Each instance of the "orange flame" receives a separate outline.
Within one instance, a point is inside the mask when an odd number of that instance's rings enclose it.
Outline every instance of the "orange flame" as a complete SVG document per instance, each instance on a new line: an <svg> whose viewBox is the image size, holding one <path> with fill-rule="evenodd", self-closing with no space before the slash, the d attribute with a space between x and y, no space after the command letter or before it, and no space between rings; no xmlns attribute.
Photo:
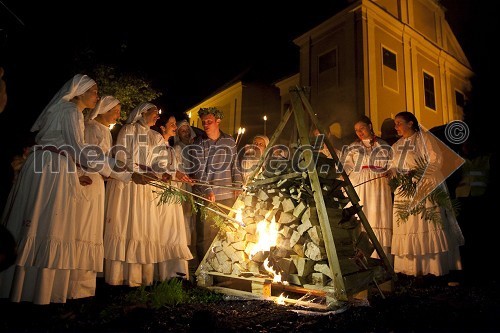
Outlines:
<svg viewBox="0 0 500 333"><path fill-rule="evenodd" d="M265 219L261 221L257 224L257 228L256 232L258 237L258 241L255 245L250 253L250 258L254 256L257 252L262 251L269 251L272 246L276 246L278 235L278 226L273 217L270 223ZM266 217L271 213L269 212Z"/></svg>

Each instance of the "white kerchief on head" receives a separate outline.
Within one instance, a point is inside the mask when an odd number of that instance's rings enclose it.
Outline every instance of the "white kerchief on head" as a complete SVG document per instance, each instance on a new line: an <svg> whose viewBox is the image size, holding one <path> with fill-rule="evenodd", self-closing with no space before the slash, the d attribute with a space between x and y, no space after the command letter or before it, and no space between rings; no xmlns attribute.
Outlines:
<svg viewBox="0 0 500 333"><path fill-rule="evenodd" d="M154 107L156 107L157 106L153 104L148 102L144 102L140 104L137 107L132 110L127 119L126 122L128 124L134 123L138 121L142 115L142 113L143 113Z"/></svg>
<svg viewBox="0 0 500 333"><path fill-rule="evenodd" d="M175 144L181 141L178 135L178 131L180 127L184 126L188 126L190 130L190 139L194 139L196 136L196 134L190 125L188 121L184 119L185 120L178 121L176 125L177 125L177 129L176 133L174 137L174 144Z"/></svg>
<svg viewBox="0 0 500 333"><path fill-rule="evenodd" d="M101 98L94 109L88 114L87 119L91 120L96 118L98 116L97 115L106 113L120 103L120 101L114 97L109 95L102 98Z"/></svg>
<svg viewBox="0 0 500 333"><path fill-rule="evenodd" d="M80 96L88 90L97 83L95 81L86 75L76 74L73 78L66 82L63 86L54 96L47 106L46 106L37 119L31 129L32 132L39 131L43 123L44 123L48 113L50 113L51 109L58 104L64 101L69 101L76 96Z"/></svg>
<svg viewBox="0 0 500 333"><path fill-rule="evenodd" d="M268 146L270 141L268 137L265 135L256 135L254 138L254 139L258 138L262 138L260 139L264 140L266 147Z"/></svg>

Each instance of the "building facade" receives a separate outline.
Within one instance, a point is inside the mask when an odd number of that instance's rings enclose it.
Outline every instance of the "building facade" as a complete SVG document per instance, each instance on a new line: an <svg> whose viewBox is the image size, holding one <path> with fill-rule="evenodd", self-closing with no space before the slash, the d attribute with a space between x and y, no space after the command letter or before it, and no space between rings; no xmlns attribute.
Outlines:
<svg viewBox="0 0 500 333"><path fill-rule="evenodd" d="M398 112L406 110L414 113L424 127L431 128L463 117L463 108L471 89L470 80L473 74L471 67L466 57L445 18L445 10L437 0L361 0L350 3L349 7L295 39L294 43L300 47L300 84L311 88L310 103L321 121L337 131L345 138L353 138L353 121L360 113L371 117L376 134L380 133L380 126L385 118L393 118Z"/></svg>

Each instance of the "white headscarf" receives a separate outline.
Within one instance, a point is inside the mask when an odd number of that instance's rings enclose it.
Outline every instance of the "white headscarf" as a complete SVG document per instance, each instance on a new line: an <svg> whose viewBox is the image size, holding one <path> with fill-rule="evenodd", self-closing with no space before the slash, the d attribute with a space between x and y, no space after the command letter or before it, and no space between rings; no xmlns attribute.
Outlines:
<svg viewBox="0 0 500 333"><path fill-rule="evenodd" d="M148 102L144 102L140 104L137 107L132 110L127 119L126 122L128 124L134 123L138 121L142 115L142 113L143 113L154 107L156 107L157 106L153 104Z"/></svg>
<svg viewBox="0 0 500 333"><path fill-rule="evenodd" d="M87 119L91 120L96 118L98 114L103 114L107 112L120 103L120 101L114 97L109 95L102 98L101 98L94 109L88 114Z"/></svg>
<svg viewBox="0 0 500 333"><path fill-rule="evenodd" d="M69 101L76 96L80 96L88 90L97 83L95 81L86 75L76 74L73 78L66 82L63 86L55 95L49 103L44 109L39 116L30 130L33 132L40 130L42 126L47 118L48 114L50 113L54 106L64 101Z"/></svg>
<svg viewBox="0 0 500 333"><path fill-rule="evenodd" d="M188 126L190 130L190 139L194 139L196 136L195 132L194 131L187 120L183 119L185 120L178 121L176 125L177 125L177 129L176 133L174 137L174 144L176 144L181 141L178 135L178 131L180 127L184 126Z"/></svg>
<svg viewBox="0 0 500 333"><path fill-rule="evenodd" d="M266 147L268 146L270 141L268 137L265 135L257 135L252 139L255 140L257 138L262 138L260 139L264 140Z"/></svg>

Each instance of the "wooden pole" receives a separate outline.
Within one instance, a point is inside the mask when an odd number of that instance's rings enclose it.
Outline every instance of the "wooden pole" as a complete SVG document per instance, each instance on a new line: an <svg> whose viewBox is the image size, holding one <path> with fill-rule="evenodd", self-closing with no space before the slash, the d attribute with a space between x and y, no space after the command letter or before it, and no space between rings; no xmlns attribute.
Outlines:
<svg viewBox="0 0 500 333"><path fill-rule="evenodd" d="M347 301L348 299L341 270L330 224L322 192L321 186L313 158L312 149L305 149L303 153L315 202L319 220L329 264L330 271L332 275L335 288L335 301ZM309 138L309 134L304 121L306 115L304 111L301 96L297 93L299 89L291 88L291 99L292 103L301 146L310 146Z"/></svg>

